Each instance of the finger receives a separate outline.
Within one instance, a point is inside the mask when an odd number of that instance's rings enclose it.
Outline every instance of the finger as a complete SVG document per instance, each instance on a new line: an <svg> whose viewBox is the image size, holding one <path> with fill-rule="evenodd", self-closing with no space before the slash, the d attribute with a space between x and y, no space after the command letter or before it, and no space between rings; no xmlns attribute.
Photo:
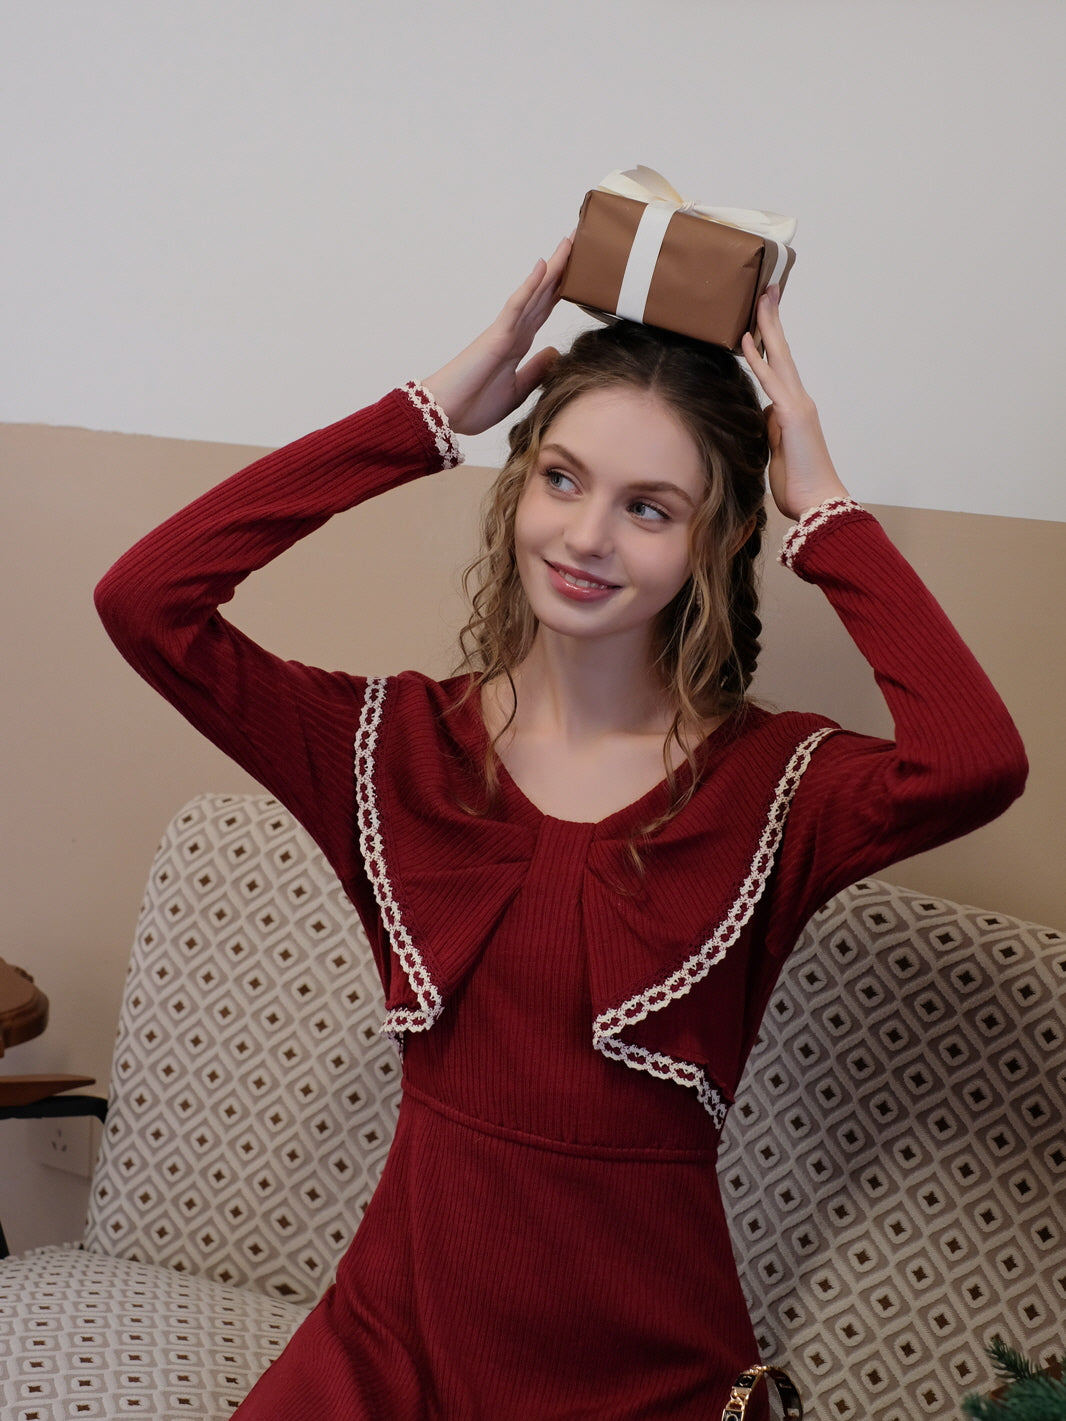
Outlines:
<svg viewBox="0 0 1066 1421"><path fill-rule="evenodd" d="M779 399L783 392L781 382L764 354L760 352L755 340L750 333L744 333L741 344L742 352L754 377L758 383L767 399L773 402ZM763 340L763 333L760 326L757 331L759 338Z"/></svg>
<svg viewBox="0 0 1066 1421"><path fill-rule="evenodd" d="M778 287L770 287L761 298L757 306L758 328L767 361L784 374L795 370L795 363L781 322L779 305L780 291Z"/></svg>
<svg viewBox="0 0 1066 1421"><path fill-rule="evenodd" d="M779 306L771 287L760 297L756 307L758 328L764 347L768 349L768 342L779 343L783 338L783 329L780 321Z"/></svg>
<svg viewBox="0 0 1066 1421"><path fill-rule="evenodd" d="M516 344L528 351L537 333L559 302L559 292L569 250L569 244L555 253L547 265L542 281L524 309L517 317L513 333L516 339Z"/></svg>
<svg viewBox="0 0 1066 1421"><path fill-rule="evenodd" d="M572 249L572 234L561 239L552 255L548 260L547 265L549 275L557 278L561 277L568 263Z"/></svg>
<svg viewBox="0 0 1066 1421"><path fill-rule="evenodd" d="M760 299L757 331L764 347L761 358L757 353L754 341L749 340L741 346L752 371L768 400L783 409L798 404L807 397L778 316L775 301Z"/></svg>
<svg viewBox="0 0 1066 1421"><path fill-rule="evenodd" d="M765 363L754 336L746 330L741 337L741 347L742 353L753 373L758 377L758 367ZM761 332L757 328L757 333L761 340Z"/></svg>
<svg viewBox="0 0 1066 1421"><path fill-rule="evenodd" d="M521 284L508 298L504 305L502 314L511 318L513 324L527 308L542 286L547 268L547 263L542 259L538 259L530 273Z"/></svg>
<svg viewBox="0 0 1066 1421"><path fill-rule="evenodd" d="M570 238L563 238L544 266L544 270L540 283L531 300L530 307L530 315L539 318L542 322L557 302L559 289L569 261L571 246Z"/></svg>
<svg viewBox="0 0 1066 1421"><path fill-rule="evenodd" d="M515 388L519 403L523 402L544 380L559 357L559 351L554 347L547 347L535 353L515 374Z"/></svg>
<svg viewBox="0 0 1066 1421"><path fill-rule="evenodd" d="M569 258L570 238L564 238L547 261L539 259L525 280L507 300L498 319L499 324L511 331L528 331L530 340L533 333L544 321L558 300L558 290Z"/></svg>

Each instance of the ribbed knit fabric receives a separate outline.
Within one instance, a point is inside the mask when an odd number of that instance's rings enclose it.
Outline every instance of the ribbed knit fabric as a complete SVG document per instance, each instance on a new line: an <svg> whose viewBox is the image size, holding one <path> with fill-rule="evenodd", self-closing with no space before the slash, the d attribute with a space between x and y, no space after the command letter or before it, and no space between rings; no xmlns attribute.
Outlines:
<svg viewBox="0 0 1066 1421"><path fill-rule="evenodd" d="M320 843L363 917L380 963L392 1028L405 1039L404 1102L386 1172L332 1290L241 1409L241 1418L461 1418L466 1421L717 1417L736 1373L754 1360L754 1343L735 1273L714 1171L718 1132L781 964L809 914L845 883L993 818L1022 788L1025 757L1004 706L925 589L867 514L850 503L810 517L789 539L795 571L824 588L875 672L896 720L893 743L847 733L819 717L750 710L726 723L702 748L700 787L684 810L642 848L643 877L633 876L627 843L667 803L665 785L596 825L545 817L501 769L499 799L480 817L463 808L481 799L485 734L474 698L411 672L381 683L277 661L217 614L240 579L330 517L379 491L456 461L446 430L417 394L393 393L374 407L263 459L164 524L122 559L97 590L102 616L126 657L186 715L293 810Z"/></svg>

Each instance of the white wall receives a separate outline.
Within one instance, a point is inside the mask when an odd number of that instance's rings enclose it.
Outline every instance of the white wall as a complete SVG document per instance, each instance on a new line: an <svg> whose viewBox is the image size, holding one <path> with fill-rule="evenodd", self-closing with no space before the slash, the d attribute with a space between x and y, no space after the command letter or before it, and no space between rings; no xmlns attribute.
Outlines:
<svg viewBox="0 0 1066 1421"><path fill-rule="evenodd" d="M536 3L370 4L362 0L0 0L3 231L0 419L274 445L337 416L396 380L431 370L486 319L535 258L571 227L582 193L610 169L642 161L661 168L688 196L797 214L799 263L785 301L792 337L854 492L874 502L1056 519L1066 517L1059 411L1065 307L1059 262L1064 228L1066 5L1058 0L543 0ZM500 441L484 436L470 451L475 462L498 463ZM570 309L552 323L556 339L581 324Z"/></svg>

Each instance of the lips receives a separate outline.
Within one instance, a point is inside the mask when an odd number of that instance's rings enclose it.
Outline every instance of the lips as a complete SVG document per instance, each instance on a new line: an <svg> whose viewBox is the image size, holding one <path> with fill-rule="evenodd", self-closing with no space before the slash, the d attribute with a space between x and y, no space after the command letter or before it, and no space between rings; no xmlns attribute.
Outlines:
<svg viewBox="0 0 1066 1421"><path fill-rule="evenodd" d="M598 602L608 598L619 589L618 584L613 584L586 571L565 565L548 562L549 580L554 590L573 601L586 602Z"/></svg>

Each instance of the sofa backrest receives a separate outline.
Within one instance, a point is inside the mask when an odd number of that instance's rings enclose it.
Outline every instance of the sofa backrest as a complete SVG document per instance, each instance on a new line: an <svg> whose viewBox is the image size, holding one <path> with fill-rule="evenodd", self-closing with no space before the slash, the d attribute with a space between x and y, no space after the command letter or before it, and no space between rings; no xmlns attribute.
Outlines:
<svg viewBox="0 0 1066 1421"><path fill-rule="evenodd" d="M813 918L781 977L726 1128L719 1168L736 1250L765 1361L779 1361L793 1375L812 1414L830 1421L908 1421L956 1418L964 1394L988 1390L993 1379L983 1346L996 1333L1034 1359L1063 1352L1066 1310L1066 934L870 880L847 889Z"/></svg>
<svg viewBox="0 0 1066 1421"><path fill-rule="evenodd" d="M286 811L266 795L202 795L183 808L170 823L152 866L137 929L120 1016L101 1154L92 1185L85 1247L100 1253L168 1266L295 1302L312 1302L323 1292L376 1184L393 1132L399 1096L399 1064L392 1044L377 1033L383 1011L380 988L359 919L322 856Z"/></svg>

